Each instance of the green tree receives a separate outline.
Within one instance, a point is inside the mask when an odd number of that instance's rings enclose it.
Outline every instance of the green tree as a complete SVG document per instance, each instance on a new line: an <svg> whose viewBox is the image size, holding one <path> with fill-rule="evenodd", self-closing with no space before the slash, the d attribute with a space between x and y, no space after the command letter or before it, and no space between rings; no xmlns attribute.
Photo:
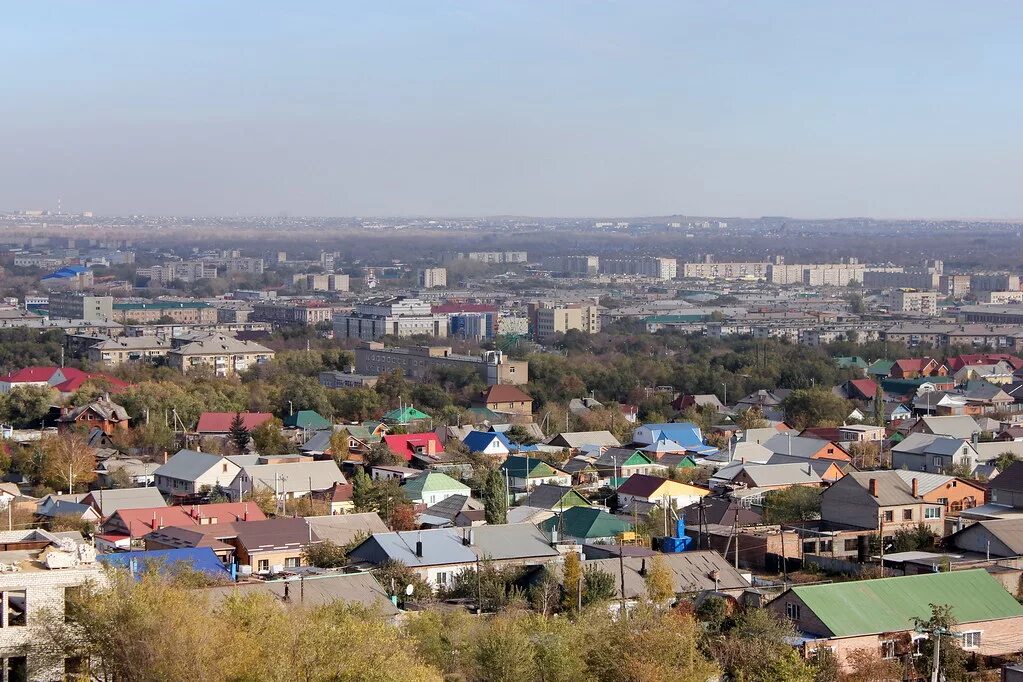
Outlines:
<svg viewBox="0 0 1023 682"><path fill-rule="evenodd" d="M265 455L275 455L286 454L293 451L293 444L285 436L283 432L283 424L280 419L272 418L257 426L252 432L252 441L258 453Z"/></svg>
<svg viewBox="0 0 1023 682"><path fill-rule="evenodd" d="M582 597L581 591L583 587L583 573L582 562L577 552L570 552L564 557L563 578L564 594L562 604L564 610L571 611L577 609Z"/></svg>
<svg viewBox="0 0 1023 682"><path fill-rule="evenodd" d="M521 425L516 424L505 431L505 435L511 443L524 446L533 445L539 442L526 428Z"/></svg>
<svg viewBox="0 0 1023 682"><path fill-rule="evenodd" d="M936 639L940 638L939 667L941 678L950 682L957 682L968 679L966 668L968 654L963 650L960 638L950 635L958 623L953 614L951 605L930 604L931 614L928 619L914 619L917 629L931 633L929 637L920 643L920 656L915 662L918 670L929 672L933 669L934 645Z"/></svg>
<svg viewBox="0 0 1023 682"><path fill-rule="evenodd" d="M893 536L893 552L922 551L932 551L939 537L930 527L921 523L911 529L900 529L895 532Z"/></svg>
<svg viewBox="0 0 1023 682"><path fill-rule="evenodd" d="M404 460L392 450L383 442L372 445L365 456L365 464L368 466L396 466L405 464Z"/></svg>
<svg viewBox="0 0 1023 682"><path fill-rule="evenodd" d="M352 479L353 491L353 504L356 512L364 512L375 511L375 499L373 482L362 467L358 467Z"/></svg>
<svg viewBox="0 0 1023 682"><path fill-rule="evenodd" d="M873 424L877 426L885 426L884 393L880 381L877 381L873 404Z"/></svg>
<svg viewBox="0 0 1023 682"><path fill-rule="evenodd" d="M655 604L664 605L675 597L673 574L662 555L657 555L652 558L646 576L644 577L648 599Z"/></svg>
<svg viewBox="0 0 1023 682"><path fill-rule="evenodd" d="M332 458L339 464L346 461L350 455L350 437L347 429L340 429L332 433L329 440L329 446Z"/></svg>
<svg viewBox="0 0 1023 682"><path fill-rule="evenodd" d="M770 523L790 523L816 519L820 517L821 502L821 491L817 488L806 486L792 486L784 489L769 491L764 495L763 512L764 520Z"/></svg>
<svg viewBox="0 0 1023 682"><path fill-rule="evenodd" d="M583 572L583 605L586 606L610 602L616 598L618 589L616 577L593 566L589 566Z"/></svg>
<svg viewBox="0 0 1023 682"><path fill-rule="evenodd" d="M240 412L236 412L230 424L228 434L228 438L238 453L245 453L251 439L251 435L245 426L243 417Z"/></svg>
<svg viewBox="0 0 1023 682"><path fill-rule="evenodd" d="M4 396L0 402L0 414L5 422L9 423L18 428L40 428L44 419L48 414L55 401L56 393L50 388L31 385L17 386Z"/></svg>
<svg viewBox="0 0 1023 682"><path fill-rule="evenodd" d="M999 472L1002 472L1018 460L1017 456L1012 451L1005 451L1007 452L1000 453L995 460L994 465Z"/></svg>
<svg viewBox="0 0 1023 682"><path fill-rule="evenodd" d="M835 395L825 388L796 389L781 402L787 422L795 428L801 430L808 427L831 426L839 425L844 423L851 411L850 404L845 400Z"/></svg>
<svg viewBox="0 0 1023 682"><path fill-rule="evenodd" d="M500 470L492 468L486 477L483 498L486 522L490 525L503 524L507 523L508 493L505 483L505 479Z"/></svg>

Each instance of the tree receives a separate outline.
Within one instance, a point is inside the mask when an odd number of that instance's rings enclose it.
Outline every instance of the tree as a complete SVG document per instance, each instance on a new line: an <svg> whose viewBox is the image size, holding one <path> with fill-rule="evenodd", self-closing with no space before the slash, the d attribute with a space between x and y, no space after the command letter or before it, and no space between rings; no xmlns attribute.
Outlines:
<svg viewBox="0 0 1023 682"><path fill-rule="evenodd" d="M647 595L648 599L655 604L662 605L667 603L675 597L673 574L662 555L656 555L651 560L645 580Z"/></svg>
<svg viewBox="0 0 1023 682"><path fill-rule="evenodd" d="M504 433L511 443L527 446L536 444L538 441L526 428L521 425L515 424Z"/></svg>
<svg viewBox="0 0 1023 682"><path fill-rule="evenodd" d="M817 488L806 486L793 486L784 489L769 491L764 495L763 514L764 520L770 523L778 523L783 524L816 519L820 517L821 501L821 491Z"/></svg>
<svg viewBox="0 0 1023 682"><path fill-rule="evenodd" d="M355 511L361 513L375 510L375 497L374 493L373 482L362 467L358 467L352 479L353 491L353 502Z"/></svg>
<svg viewBox="0 0 1023 682"><path fill-rule="evenodd" d="M332 433L329 440L329 446L332 457L339 465L347 460L350 454L350 437L347 429L341 429Z"/></svg>
<svg viewBox="0 0 1023 682"><path fill-rule="evenodd" d="M909 529L900 529L895 532L893 536L893 552L922 551L932 551L939 537L931 528L923 523L919 523L915 528Z"/></svg>
<svg viewBox="0 0 1023 682"><path fill-rule="evenodd" d="M348 562L346 546L339 545L329 540L325 540L318 543L307 545L303 551L304 564L322 568L340 568L346 566Z"/></svg>
<svg viewBox="0 0 1023 682"><path fill-rule="evenodd" d="M55 392L50 388L31 385L14 387L0 402L0 418L18 428L39 428L49 412L55 397Z"/></svg>
<svg viewBox="0 0 1023 682"><path fill-rule="evenodd" d="M785 413L786 421L796 429L801 430L809 427L834 426L844 423L851 411L851 407L847 401L822 388L796 389L782 401L782 407Z"/></svg>
<svg viewBox="0 0 1023 682"><path fill-rule="evenodd" d="M285 454L293 451L293 445L285 436L283 432L283 424L280 419L272 418L257 426L252 432L252 439L257 452L263 455L276 455Z"/></svg>
<svg viewBox="0 0 1023 682"><path fill-rule="evenodd" d="M618 589L616 577L593 566L586 568L583 574L583 606L606 603L616 598Z"/></svg>
<svg viewBox="0 0 1023 682"><path fill-rule="evenodd" d="M61 436L51 436L44 438L39 447L44 455L45 466L44 473L45 479L58 489L65 489L71 492L76 485L83 485L95 479L96 458L95 452L86 442L80 433L71 433Z"/></svg>
<svg viewBox="0 0 1023 682"><path fill-rule="evenodd" d="M483 500L485 511L486 524L494 525L507 523L508 494L505 483L505 479L500 470L492 468L487 475L483 492Z"/></svg>
<svg viewBox="0 0 1023 682"><path fill-rule="evenodd" d="M416 513L415 508L410 502L402 501L390 507L389 512L385 518L386 525L393 531L406 531L415 530L419 526Z"/></svg>
<svg viewBox="0 0 1023 682"><path fill-rule="evenodd" d="M762 411L759 407L752 407L744 411L739 412L734 419L736 424L741 430L746 430L765 427L767 424Z"/></svg>
<svg viewBox="0 0 1023 682"><path fill-rule="evenodd" d="M562 604L564 611L577 610L582 597L583 581L583 572L581 559L576 552L570 552L564 557L563 578L564 593Z"/></svg>
<svg viewBox="0 0 1023 682"><path fill-rule="evenodd" d="M545 565L541 570L541 575L529 589L529 598L532 608L544 617L550 616L556 611L560 597L560 586L553 570Z"/></svg>
<svg viewBox="0 0 1023 682"><path fill-rule="evenodd" d="M384 442L380 442L373 445L365 456L365 464L368 466L395 466L405 464L404 460L392 450Z"/></svg>
<svg viewBox="0 0 1023 682"><path fill-rule="evenodd" d="M517 682L534 678L535 664L534 659L535 653L526 619L509 615L501 615L494 619L487 630L487 635L475 638L474 657L475 667L485 674L480 679L485 679L491 682Z"/></svg>
<svg viewBox="0 0 1023 682"><path fill-rule="evenodd" d="M958 623L950 605L930 604L931 616L927 620L916 618L914 620L917 630L929 632L929 637L920 643L920 655L915 662L918 670L928 675L933 668L934 644L936 639L940 637L939 672L943 679L952 682L968 679L966 672L967 653L963 650L960 639L949 634Z"/></svg>
<svg viewBox="0 0 1023 682"><path fill-rule="evenodd" d="M999 472L1002 472L1018 460L1017 456L1012 451L1005 451L1007 452L1000 453L995 460L994 465Z"/></svg>
<svg viewBox="0 0 1023 682"><path fill-rule="evenodd" d="M234 446L238 453L245 453L251 439L251 435L245 426L243 418L240 412L236 412L230 424L228 434L228 439Z"/></svg>
<svg viewBox="0 0 1023 682"><path fill-rule="evenodd" d="M402 600L407 598L413 601L425 600L433 597L433 591L429 584L416 572L400 561L394 560L387 560L380 564L374 571L376 578L390 595L397 596ZM410 597L406 593L408 585L414 586Z"/></svg>
<svg viewBox="0 0 1023 682"><path fill-rule="evenodd" d="M899 682L904 679L904 673L902 665L896 660L882 658L880 652L877 647L855 649L846 655L846 671L840 675L841 682ZM829 649L825 649L817 655L831 661L834 656Z"/></svg>
<svg viewBox="0 0 1023 682"><path fill-rule="evenodd" d="M885 426L884 395L880 380L876 384L876 388L873 403L873 423L877 426Z"/></svg>
<svg viewBox="0 0 1023 682"><path fill-rule="evenodd" d="M849 450L853 466L860 470L878 468L881 464L881 443L877 441L871 442L855 442L850 445Z"/></svg>
<svg viewBox="0 0 1023 682"><path fill-rule="evenodd" d="M374 389L384 400L386 405L393 407L397 406L400 400L407 399L410 394L410 386L401 369L395 369L379 376Z"/></svg>

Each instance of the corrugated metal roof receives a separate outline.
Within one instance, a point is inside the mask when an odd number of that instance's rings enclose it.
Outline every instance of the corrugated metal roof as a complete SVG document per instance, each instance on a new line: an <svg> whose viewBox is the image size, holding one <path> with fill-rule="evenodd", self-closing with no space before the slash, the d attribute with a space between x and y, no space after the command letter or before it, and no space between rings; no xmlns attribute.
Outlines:
<svg viewBox="0 0 1023 682"><path fill-rule="evenodd" d="M841 637L910 630L914 627L913 618L929 618L931 604L949 604L959 624L1023 616L1023 608L998 582L982 569L797 587L791 589L829 630L832 636Z"/></svg>

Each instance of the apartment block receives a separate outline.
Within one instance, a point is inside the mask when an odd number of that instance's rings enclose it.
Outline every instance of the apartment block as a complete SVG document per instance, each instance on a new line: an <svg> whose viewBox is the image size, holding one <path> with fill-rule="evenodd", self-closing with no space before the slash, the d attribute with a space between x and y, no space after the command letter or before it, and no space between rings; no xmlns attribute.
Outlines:
<svg viewBox="0 0 1023 682"><path fill-rule="evenodd" d="M259 301L252 304L252 312L248 319L258 322L267 322L276 326L314 326L321 323L331 321L333 314L333 308L320 301Z"/></svg>
<svg viewBox="0 0 1023 682"><path fill-rule="evenodd" d="M973 291L1019 291L1021 288L1021 279L1019 275L1000 273L983 273L971 275L971 287Z"/></svg>
<svg viewBox="0 0 1023 682"><path fill-rule="evenodd" d="M309 274L294 274L292 277L292 284L298 288L310 291L333 292L339 291L346 292L350 290L350 277L346 274L324 273L311 273Z"/></svg>
<svg viewBox="0 0 1023 682"><path fill-rule="evenodd" d="M434 268L425 268L418 271L418 285L423 288L443 287L447 287L447 272L446 268L440 267Z"/></svg>
<svg viewBox="0 0 1023 682"><path fill-rule="evenodd" d="M977 302L984 304L1000 304L1023 303L1023 291L1016 290L1000 291L976 290Z"/></svg>
<svg viewBox="0 0 1023 682"><path fill-rule="evenodd" d="M919 315L932 316L937 315L937 291L922 291L907 289L896 289L891 292L888 299L889 303L889 309L893 312L907 313Z"/></svg>
<svg viewBox="0 0 1023 682"><path fill-rule="evenodd" d="M599 264L600 274L615 275L624 275L646 277L664 280L674 280L677 275L677 262L675 258L652 257L636 257L632 258L600 259Z"/></svg>
<svg viewBox="0 0 1023 682"><path fill-rule="evenodd" d="M172 322L180 324L214 324L218 321L217 309L204 302L198 301L151 301L149 302L129 302L113 303L113 320L122 323L154 323L164 318L169 318Z"/></svg>
<svg viewBox="0 0 1023 682"><path fill-rule="evenodd" d="M865 287L879 289L900 288L926 290L937 290L940 284L941 276L938 272L916 272L869 269L864 272L863 283Z"/></svg>
<svg viewBox="0 0 1023 682"><path fill-rule="evenodd" d="M185 373L201 367L211 368L217 376L231 376L253 367L270 361L275 355L274 351L251 341L243 341L221 334L212 334L205 336L174 340L174 348L167 353L167 365Z"/></svg>
<svg viewBox="0 0 1023 682"><path fill-rule="evenodd" d="M95 296L83 294L79 292L62 292L50 294L48 302L49 318L54 319L67 319L93 321L113 319L113 298L109 296Z"/></svg>
<svg viewBox="0 0 1023 682"><path fill-rule="evenodd" d="M460 252L453 255L452 260L466 260L485 263L498 264L524 263L528 262L528 254L524 251L496 251L494 252Z"/></svg>
<svg viewBox="0 0 1023 682"><path fill-rule="evenodd" d="M443 314L434 314L429 303L418 299L402 297L376 297L358 304L353 312L334 314L333 321L335 336L340 339L354 339L366 341L374 341L386 335L405 337L419 335L423 335L443 338L448 336L448 316Z"/></svg>
<svg viewBox="0 0 1023 682"><path fill-rule="evenodd" d="M755 280L766 280L770 262L731 262L727 263L699 262L697 263L683 263L682 268L682 277L689 279Z"/></svg>
<svg viewBox="0 0 1023 682"><path fill-rule="evenodd" d="M590 334L599 332L600 328L599 317L599 307L595 305L574 304L563 306L557 306L541 303L529 304L529 312L531 320L531 330L535 338L540 341L545 341L560 333L563 334L571 330L576 330Z"/></svg>
<svg viewBox="0 0 1023 682"><path fill-rule="evenodd" d="M443 369L472 369L489 385L504 384L525 384L528 380L528 362L508 359L501 351L487 351L478 356L454 354L449 346L424 346L409 348L392 348L378 342L368 342L355 349L356 371L360 374L374 376L400 368L406 376L418 380L430 380L436 371Z"/></svg>

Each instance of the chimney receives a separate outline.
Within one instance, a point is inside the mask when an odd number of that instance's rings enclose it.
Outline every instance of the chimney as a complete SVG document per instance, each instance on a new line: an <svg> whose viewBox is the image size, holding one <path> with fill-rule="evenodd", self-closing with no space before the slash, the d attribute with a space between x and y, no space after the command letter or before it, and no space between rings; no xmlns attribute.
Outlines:
<svg viewBox="0 0 1023 682"><path fill-rule="evenodd" d="M164 464L166 464L168 460L168 452L165 450L163 454L163 460Z"/></svg>
<svg viewBox="0 0 1023 682"><path fill-rule="evenodd" d="M918 479L914 477L911 481L912 495L915 498L919 497L919 488Z"/></svg>
<svg viewBox="0 0 1023 682"><path fill-rule="evenodd" d="M875 478L870 478L868 484L868 488L869 492L872 497L877 497L877 482Z"/></svg>
<svg viewBox="0 0 1023 682"><path fill-rule="evenodd" d="M286 602L290 601L290 586L289 581L285 580L284 583L284 593L283 600Z"/></svg>
<svg viewBox="0 0 1023 682"><path fill-rule="evenodd" d="M416 557L421 558L423 557L423 544L421 540L417 540L416 545L416 549L415 551Z"/></svg>
<svg viewBox="0 0 1023 682"><path fill-rule="evenodd" d="M462 542L463 546L470 546L471 542L471 541L467 533L463 530Z"/></svg>
<svg viewBox="0 0 1023 682"><path fill-rule="evenodd" d="M640 575L645 577L647 574L646 563L646 559L645 557L641 559L641 565L639 573ZM622 551L621 549L620 547L620 551Z"/></svg>
<svg viewBox="0 0 1023 682"><path fill-rule="evenodd" d="M157 528L157 514L155 510L154 509L152 516L151 527L154 530L158 529Z"/></svg>

